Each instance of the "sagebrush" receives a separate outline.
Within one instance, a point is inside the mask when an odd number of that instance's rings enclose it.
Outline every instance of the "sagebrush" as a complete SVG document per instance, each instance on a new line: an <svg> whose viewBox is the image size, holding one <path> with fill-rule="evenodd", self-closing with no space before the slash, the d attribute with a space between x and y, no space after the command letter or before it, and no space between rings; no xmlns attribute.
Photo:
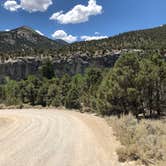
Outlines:
<svg viewBox="0 0 166 166"><path fill-rule="evenodd" d="M114 117L110 117L108 122L110 123L114 130L116 135L120 141L122 145L117 151L119 158L120 161L133 160L141 161L143 164L148 165L154 165L158 166L161 165L166 165L166 120L143 120L139 121L131 114L127 116L123 116L120 118Z"/></svg>

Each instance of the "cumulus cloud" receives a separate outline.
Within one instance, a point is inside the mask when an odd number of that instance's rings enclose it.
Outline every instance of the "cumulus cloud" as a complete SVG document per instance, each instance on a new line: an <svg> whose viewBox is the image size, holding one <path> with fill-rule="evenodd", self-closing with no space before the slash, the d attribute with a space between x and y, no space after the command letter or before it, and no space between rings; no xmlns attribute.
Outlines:
<svg viewBox="0 0 166 166"><path fill-rule="evenodd" d="M36 32L42 36L44 36L44 34L38 30L35 30Z"/></svg>
<svg viewBox="0 0 166 166"><path fill-rule="evenodd" d="M65 32L66 31L60 30L55 31L52 35L52 37L55 39L60 39L65 41L69 43L71 43L77 41L77 37L75 36L70 35Z"/></svg>
<svg viewBox="0 0 166 166"><path fill-rule="evenodd" d="M8 0L4 3L4 7L7 11L8 10L12 12L16 11L20 8L22 7L14 0Z"/></svg>
<svg viewBox="0 0 166 166"><path fill-rule="evenodd" d="M22 9L26 10L30 12L35 12L39 11L43 12L47 10L49 6L53 4L52 0L21 0L20 6L21 4Z"/></svg>
<svg viewBox="0 0 166 166"><path fill-rule="evenodd" d="M70 24L68 23L74 24L79 23L86 22L88 21L90 16L94 16L102 13L102 6L97 4L96 1L97 0L89 0L87 6L81 5L82 4L77 5L71 9L71 10L66 13L65 13L62 11L54 13L50 18L51 20L55 20L62 24Z"/></svg>
<svg viewBox="0 0 166 166"><path fill-rule="evenodd" d="M106 38L108 38L108 36L88 36L84 35L86 36L81 36L81 39L85 41L98 40Z"/></svg>
<svg viewBox="0 0 166 166"><path fill-rule="evenodd" d="M47 10L49 6L53 4L52 0L20 0L20 4L18 4L16 0L7 0L4 4L4 8L11 11L16 11L20 8L29 12L36 12L38 11L43 12Z"/></svg>
<svg viewBox="0 0 166 166"><path fill-rule="evenodd" d="M10 31L10 29L5 29L6 32Z"/></svg>

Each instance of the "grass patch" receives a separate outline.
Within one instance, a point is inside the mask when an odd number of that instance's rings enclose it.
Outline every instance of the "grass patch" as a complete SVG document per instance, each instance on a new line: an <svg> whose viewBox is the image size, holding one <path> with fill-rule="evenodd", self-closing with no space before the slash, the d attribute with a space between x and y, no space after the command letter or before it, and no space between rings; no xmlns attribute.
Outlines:
<svg viewBox="0 0 166 166"><path fill-rule="evenodd" d="M165 166L166 164L166 120L142 120L138 122L136 118L131 115L127 115L129 116L123 116L120 118L114 117L110 117L108 121L111 126L112 126L114 130L116 135L120 141L122 145L117 151L118 156L120 161L124 162L128 160L136 160L139 162L143 163L144 165L148 165Z"/></svg>

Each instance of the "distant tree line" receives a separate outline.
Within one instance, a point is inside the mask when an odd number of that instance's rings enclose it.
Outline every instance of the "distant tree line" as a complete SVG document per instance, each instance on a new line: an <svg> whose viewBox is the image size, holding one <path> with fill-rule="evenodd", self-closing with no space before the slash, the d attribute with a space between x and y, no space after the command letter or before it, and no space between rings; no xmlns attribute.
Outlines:
<svg viewBox="0 0 166 166"><path fill-rule="evenodd" d="M19 105L24 104L48 106L64 106L70 109L78 109L82 111L89 111L96 112L103 115L111 115L113 114L118 115L131 113L136 116L140 114L153 116L151 115L155 114L159 116L164 113L166 113L166 62L163 57L157 54L142 57L135 54L126 54L121 56L112 69L108 69L102 70L98 68L91 68L87 69L84 75L78 74L72 77L67 74L60 78L55 77L52 64L48 61L39 69L41 73L39 77L31 75L25 80L17 81L11 80L7 77L5 83L0 85L0 103L3 103L7 105Z"/></svg>

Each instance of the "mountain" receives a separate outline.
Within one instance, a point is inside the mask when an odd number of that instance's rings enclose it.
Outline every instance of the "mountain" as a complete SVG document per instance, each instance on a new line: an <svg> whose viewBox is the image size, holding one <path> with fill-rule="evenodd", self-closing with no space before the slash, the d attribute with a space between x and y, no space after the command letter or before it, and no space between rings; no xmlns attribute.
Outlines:
<svg viewBox="0 0 166 166"><path fill-rule="evenodd" d="M108 54L114 50L130 49L153 50L159 49L160 50L166 50L166 25L150 29L140 30L128 32L111 37L106 39L90 41L78 42L71 44L59 39L57 40L51 40L46 37L39 34L34 30L28 27L24 26L18 28L7 32L0 32L0 53L14 53L13 57L17 57L17 52L24 52L24 56L34 55L34 54L38 55L44 52L46 56L47 55L55 56L59 54L66 57L66 56L78 53L87 53L93 56L99 53L103 55L107 52Z"/></svg>
<svg viewBox="0 0 166 166"><path fill-rule="evenodd" d="M60 44L65 45L63 46L68 45L69 45L69 43L61 39L56 39L55 41L59 43Z"/></svg>
<svg viewBox="0 0 166 166"><path fill-rule="evenodd" d="M42 50L47 50L51 49L55 50L67 44L66 42L60 41L55 41L50 39L46 37L41 35L34 30L29 27L25 26L21 26L23 27L20 27L10 31L4 31L0 32L0 52L12 52L25 51Z"/></svg>
<svg viewBox="0 0 166 166"><path fill-rule="evenodd" d="M69 44L61 40L54 41L40 35L35 31L28 27L24 27L18 28L9 32L0 32L0 82L3 81L6 76L9 76L10 78L18 80L26 78L30 74L38 75L38 70L42 65L46 59L50 59L54 69L56 76L61 76L66 73L70 75L74 75L78 73L85 73L86 68L90 67L105 68L111 68L119 57L124 53L129 52L138 52L142 55L148 54L153 52L160 51L162 55L166 55L166 25L151 29L136 31L129 32L105 39L92 41L80 42Z"/></svg>
<svg viewBox="0 0 166 166"><path fill-rule="evenodd" d="M128 32L111 37L110 37L106 39L90 41L82 42L75 43L66 47L66 51L71 50L71 49L76 51L79 50L93 51L98 50L107 50L114 49L118 50L127 49L138 49L149 50L153 49L153 50L157 49L161 50L166 49L166 25L164 25L162 26L150 29L140 30Z"/></svg>

